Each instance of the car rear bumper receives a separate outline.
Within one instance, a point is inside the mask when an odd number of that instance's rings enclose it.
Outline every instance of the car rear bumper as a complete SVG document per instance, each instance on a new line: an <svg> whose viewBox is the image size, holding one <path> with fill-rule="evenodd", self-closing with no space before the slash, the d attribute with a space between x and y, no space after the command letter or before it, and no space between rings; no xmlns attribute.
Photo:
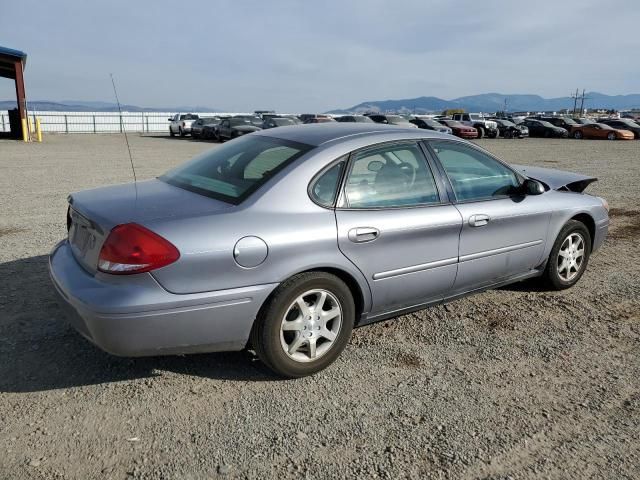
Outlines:
<svg viewBox="0 0 640 480"><path fill-rule="evenodd" d="M261 306L278 284L261 285L209 292L179 295L166 292L149 273L125 276L119 276L100 273L93 275L82 268L74 258L67 240L57 245L50 254L49 263L50 276L67 314L68 321L85 337L101 349L118 356L142 356L239 350L245 347L254 320Z"/></svg>

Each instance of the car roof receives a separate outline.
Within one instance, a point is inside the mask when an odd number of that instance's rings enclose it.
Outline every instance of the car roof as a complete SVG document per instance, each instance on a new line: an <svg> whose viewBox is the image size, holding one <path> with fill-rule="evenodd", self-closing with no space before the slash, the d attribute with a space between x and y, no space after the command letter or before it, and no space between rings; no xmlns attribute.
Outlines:
<svg viewBox="0 0 640 480"><path fill-rule="evenodd" d="M450 136L429 130L422 130L406 128L390 125L370 123L353 123L331 122L332 123L299 125L266 130L254 133L256 135L267 136L317 146L330 142L348 141L356 136L361 137L393 134L396 140L418 138L450 138Z"/></svg>

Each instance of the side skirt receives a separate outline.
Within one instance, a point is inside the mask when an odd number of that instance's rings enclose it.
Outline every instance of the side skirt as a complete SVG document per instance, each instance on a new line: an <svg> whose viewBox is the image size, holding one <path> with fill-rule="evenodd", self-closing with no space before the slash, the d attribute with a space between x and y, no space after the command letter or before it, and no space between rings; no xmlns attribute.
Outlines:
<svg viewBox="0 0 640 480"><path fill-rule="evenodd" d="M499 288L503 286L540 276L544 271L544 266L542 270L536 269L481 287L451 295L443 299L422 303L407 307L387 311L375 314L362 314L359 321L357 322L356 327L360 327L381 321L422 310L436 305L447 304L456 300L488 290Z"/></svg>

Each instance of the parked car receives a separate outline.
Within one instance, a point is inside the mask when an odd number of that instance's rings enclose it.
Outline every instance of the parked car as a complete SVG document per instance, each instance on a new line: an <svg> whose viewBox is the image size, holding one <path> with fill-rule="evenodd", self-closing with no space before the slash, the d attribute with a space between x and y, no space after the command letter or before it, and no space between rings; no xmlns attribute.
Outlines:
<svg viewBox="0 0 640 480"><path fill-rule="evenodd" d="M209 140L213 139L218 140L218 129L221 122L225 119L230 118L229 116L220 117L216 122L209 123L203 126L202 131L201 138Z"/></svg>
<svg viewBox="0 0 640 480"><path fill-rule="evenodd" d="M295 115L280 115L281 118L287 118L291 120L297 125L301 125L303 122Z"/></svg>
<svg viewBox="0 0 640 480"><path fill-rule="evenodd" d="M419 128L437 131L442 133L451 134L453 132L451 128L431 119L416 117L409 122L415 125Z"/></svg>
<svg viewBox="0 0 640 480"><path fill-rule="evenodd" d="M203 137L203 130L205 125L215 125L219 123L221 119L218 117L201 117L194 121L191 125L191 134L192 138L199 138Z"/></svg>
<svg viewBox="0 0 640 480"><path fill-rule="evenodd" d="M583 124L581 125L590 124L596 123L595 121L589 118L573 118L573 120L578 124Z"/></svg>
<svg viewBox="0 0 640 480"><path fill-rule="evenodd" d="M640 138L640 124L637 123L629 119L622 118L620 119L602 119L598 120L598 123L604 124L617 129L627 130L633 132L636 139Z"/></svg>
<svg viewBox="0 0 640 480"><path fill-rule="evenodd" d="M361 123L373 123L373 120L372 120L368 117L364 115L346 115L344 116L338 117L337 116L336 121L341 122L349 122L354 123L352 122Z"/></svg>
<svg viewBox="0 0 640 480"><path fill-rule="evenodd" d="M470 139L474 139L478 137L478 133L476 129L472 127L463 124L457 121L443 118L437 121L440 123L450 128L451 128L453 135L461 138Z"/></svg>
<svg viewBox="0 0 640 480"><path fill-rule="evenodd" d="M548 122L531 118L526 118L522 124L528 128L530 137L544 137L548 138L552 137L563 138L568 138L568 131L563 128L555 126Z"/></svg>
<svg viewBox="0 0 640 480"><path fill-rule="evenodd" d="M633 132L628 130L616 129L608 125L601 123L591 123L593 124L578 125L572 128L571 135L576 139L597 139L620 140L632 140L635 138Z"/></svg>
<svg viewBox="0 0 640 480"><path fill-rule="evenodd" d="M485 135L491 138L496 138L498 135L498 128L496 122L487 118L481 113L458 113L452 115L452 119L458 121L463 124L475 128L477 131L477 137L482 139Z"/></svg>
<svg viewBox="0 0 640 480"><path fill-rule="evenodd" d="M289 118L281 117L269 117L263 121L262 127L263 129L274 128L284 126L291 126L296 125L293 119Z"/></svg>
<svg viewBox="0 0 640 480"><path fill-rule="evenodd" d="M313 119L328 119L333 120L331 119L333 118L328 115L320 114L302 114L298 116L300 117L299 118L303 123L307 123L308 120ZM321 122L309 122L312 123L323 123Z"/></svg>
<svg viewBox="0 0 640 480"><path fill-rule="evenodd" d="M235 115L235 116L231 118L238 118L246 120L251 124L254 126L259 127L261 128L263 123L263 118L260 117L256 115Z"/></svg>
<svg viewBox="0 0 640 480"><path fill-rule="evenodd" d="M510 166L474 144L427 130L391 129L383 125L354 124L262 130L209 151L155 179L74 193L69 196L68 238L55 245L49 259L50 276L71 321L84 337L109 353L124 356L180 354L252 348L268 367L286 378L313 374L334 362L349 341L353 327L383 320L490 288L540 276L548 288L560 290L574 286L585 272L591 253L603 244L609 224L606 201L582 192L594 177L536 167Z"/></svg>
<svg viewBox="0 0 640 480"><path fill-rule="evenodd" d="M223 119L216 129L217 140L222 141L239 137L243 135L261 130L261 128L252 124L247 118L232 117L231 118Z"/></svg>
<svg viewBox="0 0 640 480"><path fill-rule="evenodd" d="M527 126L521 125L517 125L509 120L501 119L494 119L498 126L499 136L502 136L504 138L524 138L529 136L529 131Z"/></svg>
<svg viewBox="0 0 640 480"><path fill-rule="evenodd" d="M579 125L574 119L567 117L540 117L539 120L546 121L557 127L563 128L569 132L570 132L573 126Z"/></svg>
<svg viewBox="0 0 640 480"><path fill-rule="evenodd" d="M405 118L401 116L397 115L375 114L366 114L370 119L377 123L399 126L407 128L418 128L417 126L411 123Z"/></svg>
<svg viewBox="0 0 640 480"><path fill-rule="evenodd" d="M327 123L331 123L337 121L330 117L322 117L318 116L318 117L307 118L307 119L303 121L303 124L310 124Z"/></svg>
<svg viewBox="0 0 640 480"><path fill-rule="evenodd" d="M178 134L182 137L186 135L191 133L191 127L192 123L196 121L199 117L198 115L189 113L187 114L180 114L178 113L168 119L170 123L169 126L169 132L172 137Z"/></svg>

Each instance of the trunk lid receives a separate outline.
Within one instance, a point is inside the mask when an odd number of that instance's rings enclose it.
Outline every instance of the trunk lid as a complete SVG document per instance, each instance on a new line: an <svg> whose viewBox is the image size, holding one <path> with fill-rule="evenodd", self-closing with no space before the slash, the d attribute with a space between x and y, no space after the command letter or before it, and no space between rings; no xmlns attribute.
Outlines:
<svg viewBox="0 0 640 480"><path fill-rule="evenodd" d="M160 180L156 179L142 182L103 187L71 194L69 198L69 219L68 239L75 257L84 268L91 272L96 272L99 254L103 244L112 228L117 225L128 223L144 224L159 219L179 216L184 217L215 213L235 207L233 205L170 185Z"/></svg>

